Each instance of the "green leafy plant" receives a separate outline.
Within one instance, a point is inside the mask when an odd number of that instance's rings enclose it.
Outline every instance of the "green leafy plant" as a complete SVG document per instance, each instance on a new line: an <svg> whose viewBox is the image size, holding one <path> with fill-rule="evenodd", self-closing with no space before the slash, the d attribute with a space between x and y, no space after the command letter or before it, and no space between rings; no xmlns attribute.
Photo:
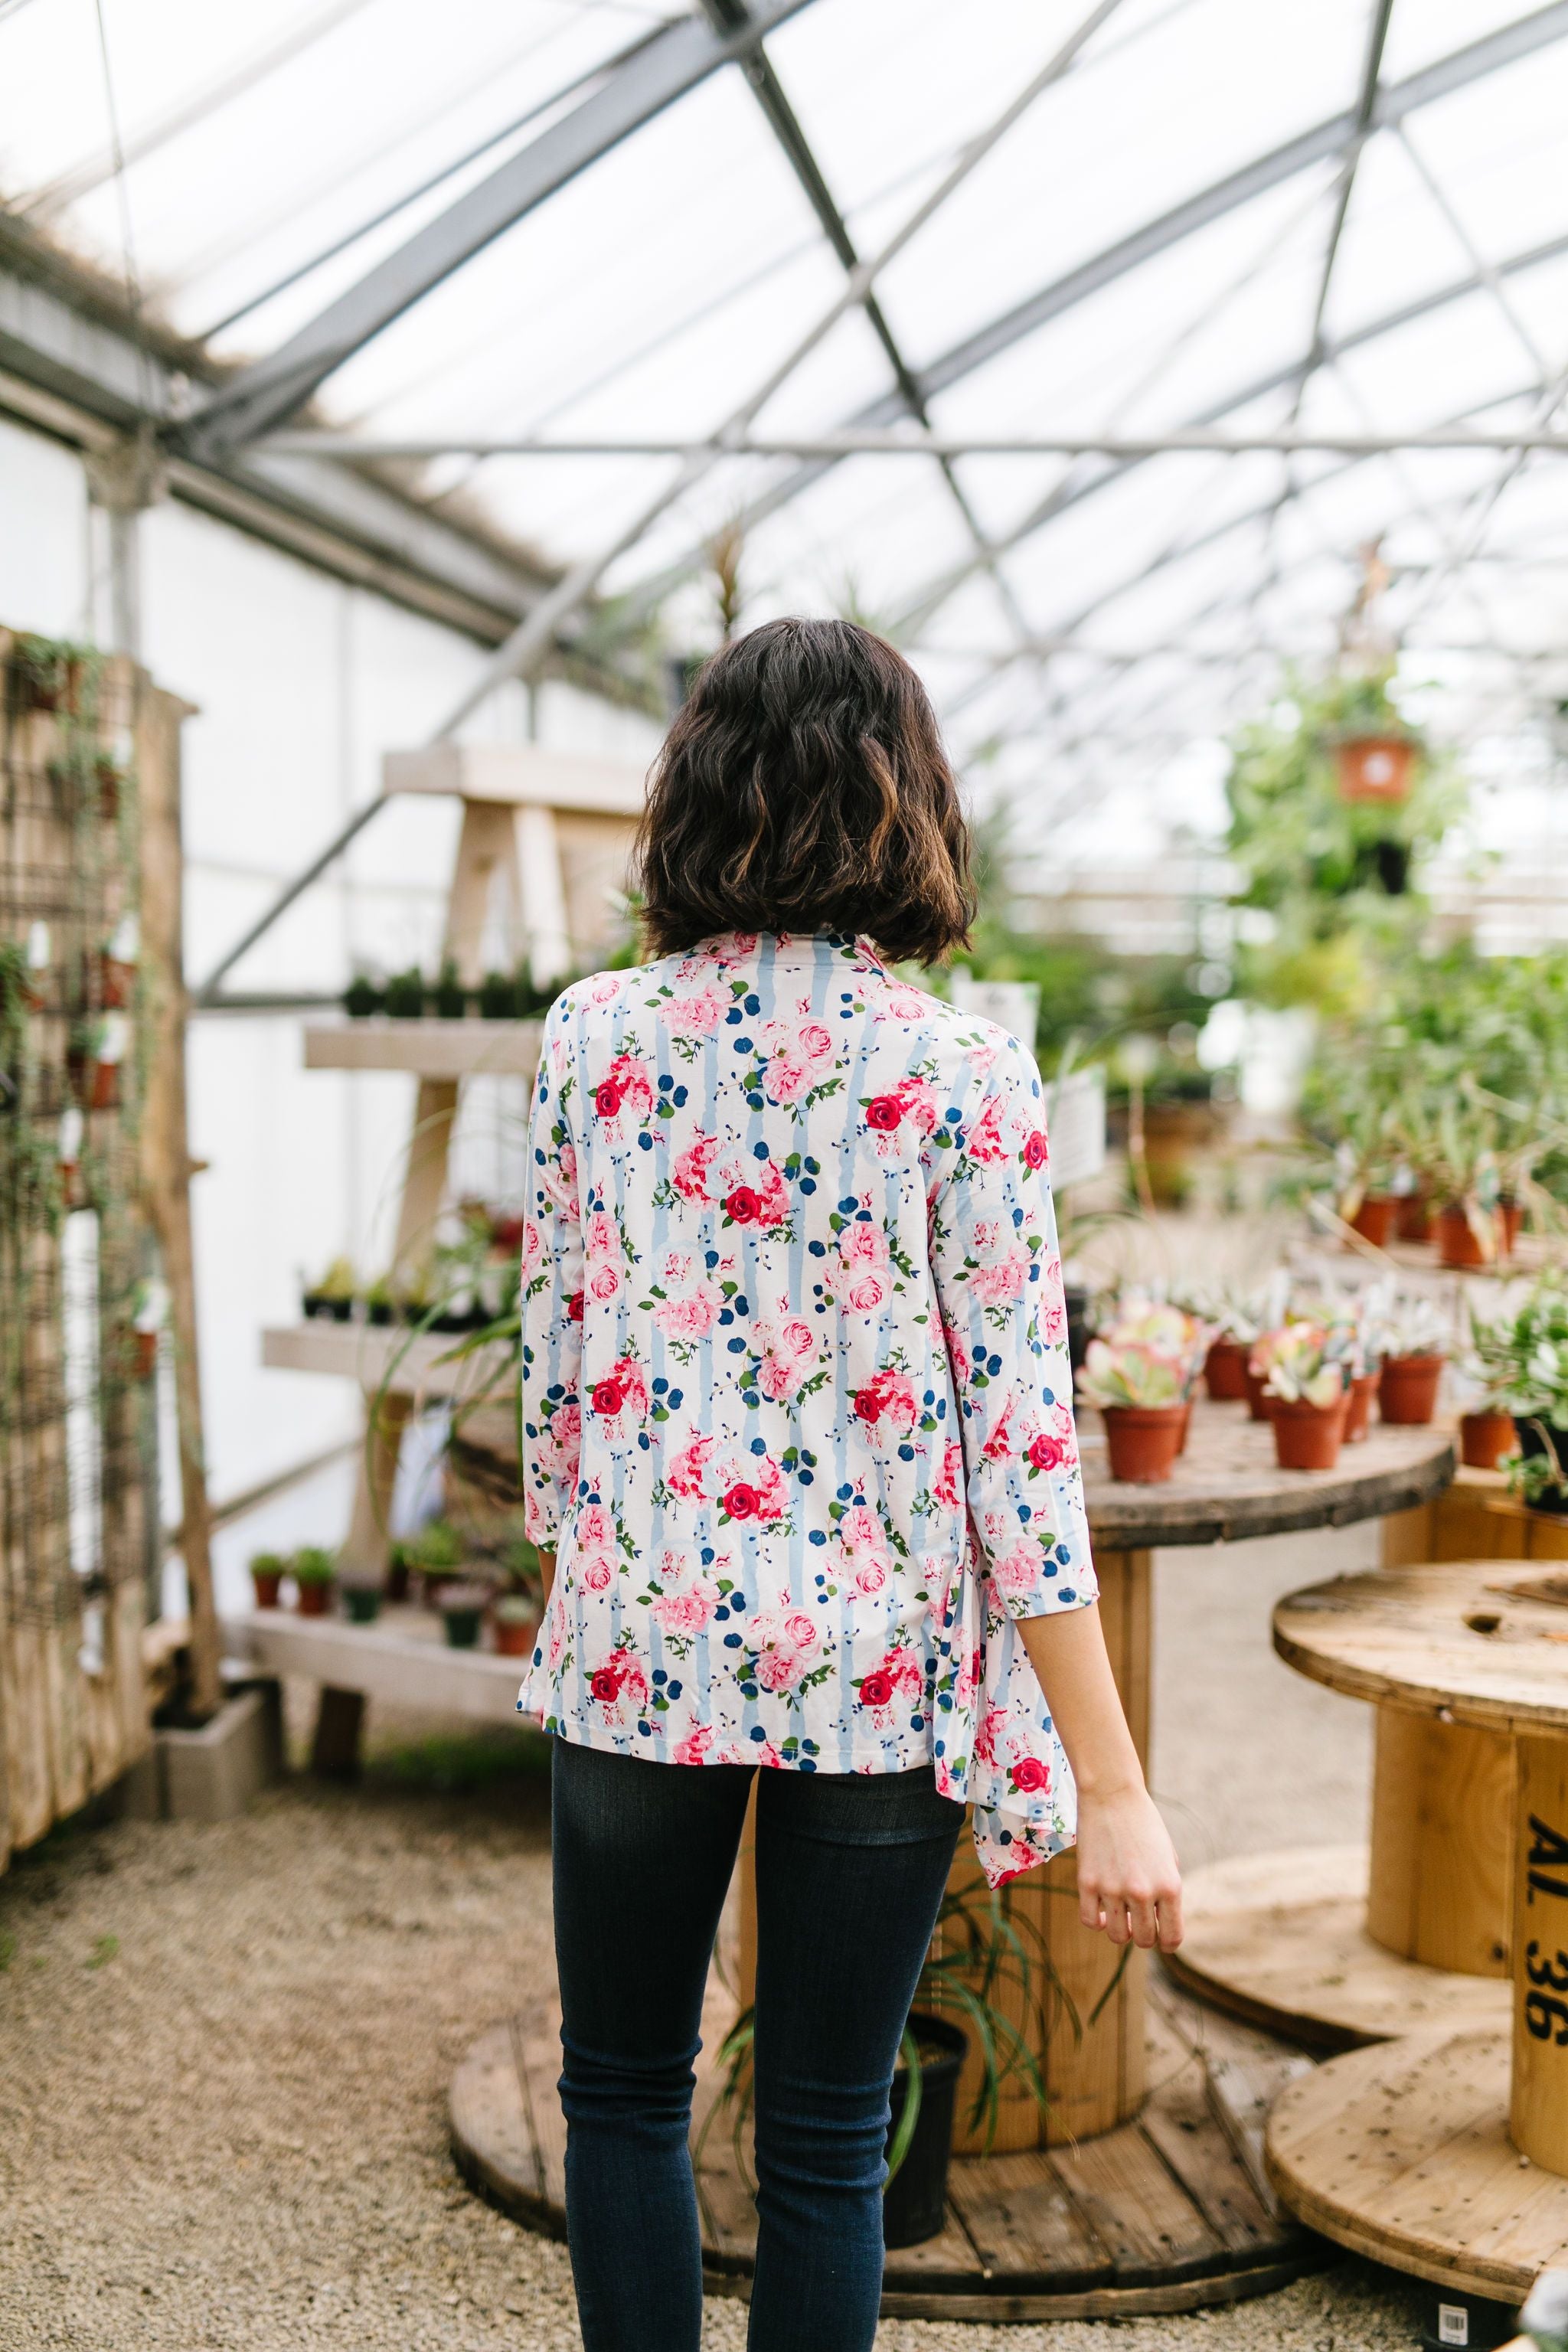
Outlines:
<svg viewBox="0 0 1568 2352"><path fill-rule="evenodd" d="M426 1005L426 985L423 975L416 966L388 977L384 991L384 1009L389 1017L398 1019L418 1019L424 1016Z"/></svg>
<svg viewBox="0 0 1568 2352"><path fill-rule="evenodd" d="M454 960L447 956L442 963L433 991L435 1010L438 1017L449 1020L465 1018L468 1009L468 992L460 979Z"/></svg>
<svg viewBox="0 0 1568 2352"><path fill-rule="evenodd" d="M367 975L361 973L353 978L344 992L343 1000L344 1011L354 1020L373 1017L383 1009L384 991Z"/></svg>
<svg viewBox="0 0 1568 2352"><path fill-rule="evenodd" d="M302 1585L319 1585L331 1583L336 1574L334 1559L331 1552L320 1547L304 1547L296 1551L289 1564L296 1582Z"/></svg>

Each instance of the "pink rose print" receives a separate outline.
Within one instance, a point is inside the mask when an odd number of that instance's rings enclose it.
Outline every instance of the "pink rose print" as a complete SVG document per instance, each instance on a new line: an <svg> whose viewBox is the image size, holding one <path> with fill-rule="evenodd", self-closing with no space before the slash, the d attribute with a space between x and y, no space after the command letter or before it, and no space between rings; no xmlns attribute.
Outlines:
<svg viewBox="0 0 1568 2352"><path fill-rule="evenodd" d="M773 1228L786 1223L791 1210L788 1188L775 1165L771 1160L752 1163L750 1171L737 1166L724 1181L727 1187L722 1195L722 1204L729 1218L735 1224Z"/></svg>
<svg viewBox="0 0 1568 2352"><path fill-rule="evenodd" d="M894 1018L900 1021L923 1021L930 1016L931 1000L926 992L905 983L895 982L886 991L887 1008Z"/></svg>
<svg viewBox="0 0 1568 2352"><path fill-rule="evenodd" d="M717 1438L705 1434L695 1438L671 1459L666 1474L666 1483L674 1494L688 1499L700 1499L705 1496L704 1473L709 1459L717 1445Z"/></svg>
<svg viewBox="0 0 1568 2352"><path fill-rule="evenodd" d="M720 1496L721 1508L730 1519L770 1522L783 1517L788 1508L789 1492L781 1467L768 1454L746 1456L722 1475Z"/></svg>
<svg viewBox="0 0 1568 2352"><path fill-rule="evenodd" d="M622 1286L622 1278L618 1269L614 1264L605 1261L594 1266L587 1282L587 1293L598 1303L607 1302L617 1294Z"/></svg>
<svg viewBox="0 0 1568 2352"><path fill-rule="evenodd" d="M775 1402L784 1402L798 1392L815 1368L817 1353L816 1341L811 1328L801 1319L793 1318L765 1330L757 1375L762 1392Z"/></svg>
<svg viewBox="0 0 1568 2352"><path fill-rule="evenodd" d="M1053 1414L1053 1426L1032 1436L1026 1451L1026 1458L1032 1472L1051 1472L1076 1467L1079 1459L1071 1415L1063 1406L1056 1406Z"/></svg>
<svg viewBox="0 0 1568 2352"><path fill-rule="evenodd" d="M780 1021L766 1024L759 1045L763 1063L763 1087L770 1100L782 1105L796 1103L826 1072L825 1066L832 1063L835 1048L831 1032L819 1021Z"/></svg>
<svg viewBox="0 0 1568 2352"><path fill-rule="evenodd" d="M877 1668L858 1681L859 1705L872 1712L879 1729L891 1729L891 1709L900 1696L906 1702L919 1700L924 1694L924 1675L919 1657L910 1646L889 1648Z"/></svg>
<svg viewBox="0 0 1568 2352"><path fill-rule="evenodd" d="M621 977L616 973L605 972L591 976L588 980L577 984L576 992L582 994L588 1004L596 1007L605 1006L614 1002L619 994L623 984Z"/></svg>
<svg viewBox="0 0 1568 2352"><path fill-rule="evenodd" d="M1048 1164L1048 1141L1045 1129L1037 1129L1027 1135L1023 1145L1022 1157L1026 1165L1034 1170L1044 1170Z"/></svg>
<svg viewBox="0 0 1568 2352"><path fill-rule="evenodd" d="M700 1766L706 1760L714 1737L712 1726L701 1725L696 1727L674 1746L671 1751L671 1759L676 1765Z"/></svg>
<svg viewBox="0 0 1568 2352"><path fill-rule="evenodd" d="M973 1751L976 1760L989 1767L994 1767L997 1760L996 1743L1005 1731L1007 1720L1006 1710L1002 1707L994 1706L987 1708L983 1720L973 1735Z"/></svg>
<svg viewBox="0 0 1568 2352"><path fill-rule="evenodd" d="M998 1222L985 1221L975 1224L973 1240L979 1262L968 1276L972 1291L986 1306L997 1307L1020 1297L1028 1279L1031 1255L1016 1238L1012 1227L1005 1228Z"/></svg>
<svg viewBox="0 0 1568 2352"><path fill-rule="evenodd" d="M1007 1461L1015 1451L1009 1426L1015 1401L1010 1397L997 1414L993 1427L982 1449L982 1458L989 1462Z"/></svg>
<svg viewBox="0 0 1568 2352"><path fill-rule="evenodd" d="M874 1597L884 1590L894 1569L883 1529L875 1513L862 1500L857 1500L846 1512L837 1530L844 1555L843 1573L859 1596Z"/></svg>
<svg viewBox="0 0 1568 2352"><path fill-rule="evenodd" d="M595 1554L581 1559L577 1570L577 1580L587 1590L597 1592L607 1591L615 1572L615 1563L604 1555Z"/></svg>
<svg viewBox="0 0 1568 2352"><path fill-rule="evenodd" d="M658 1009L672 1034L677 1040L700 1041L713 1035L724 1019L729 1003L710 980L700 991L663 1001Z"/></svg>
<svg viewBox="0 0 1568 2352"><path fill-rule="evenodd" d="M651 1613L666 1633L688 1636L702 1632L709 1623L721 1597L717 1586L700 1576L691 1583L663 1591L651 1604Z"/></svg>
<svg viewBox="0 0 1568 2352"><path fill-rule="evenodd" d="M909 1375L890 1366L880 1370L851 1397L856 1418L877 1438L897 1438L913 1427L920 1410Z"/></svg>
<svg viewBox="0 0 1568 2352"><path fill-rule="evenodd" d="M521 1256L521 1276L525 1283L542 1263L543 1254L543 1244L539 1226L531 1219L524 1218Z"/></svg>
<svg viewBox="0 0 1568 2352"><path fill-rule="evenodd" d="M612 1059L608 1070L592 1092L591 1099L597 1120L617 1139L623 1138L651 1117L655 1093L647 1066L635 1056L621 1055Z"/></svg>
<svg viewBox="0 0 1568 2352"><path fill-rule="evenodd" d="M1037 1758L1026 1755L1013 1760L1008 1770L1013 1787L1025 1793L1045 1793L1049 1791L1051 1778L1050 1766Z"/></svg>
<svg viewBox="0 0 1568 2352"><path fill-rule="evenodd" d="M963 1499L963 1453L960 1444L951 1442L944 1448L941 1468L933 1484L933 1497L939 1505L951 1509L960 1508Z"/></svg>
<svg viewBox="0 0 1568 2352"><path fill-rule="evenodd" d="M619 1720L626 1707L640 1711L647 1704L649 1687L642 1666L629 1651L622 1646L609 1653L589 1677L592 1696L602 1705L612 1720Z"/></svg>
<svg viewBox="0 0 1568 2352"><path fill-rule="evenodd" d="M683 1198L695 1202L706 1201L708 1194L709 1169L718 1148L717 1135L702 1134L675 1159L672 1170L672 1181L676 1190Z"/></svg>
<svg viewBox="0 0 1568 2352"><path fill-rule="evenodd" d="M993 1097L986 1104L979 1118L969 1131L965 1147L967 1156L972 1161L981 1164L1001 1164L1012 1156L1003 1138L1000 1126L1002 1108L1000 1098Z"/></svg>
<svg viewBox="0 0 1568 2352"><path fill-rule="evenodd" d="M608 1373L594 1383L589 1401L593 1412L609 1436L626 1436L647 1417L650 1400L644 1370L634 1357L620 1360Z"/></svg>
<svg viewBox="0 0 1568 2352"><path fill-rule="evenodd" d="M1032 1592L1040 1578L1041 1554L1037 1544L1021 1541L994 1559L992 1566L993 1580L998 1591L1005 1595L1019 1596Z"/></svg>
<svg viewBox="0 0 1568 2352"><path fill-rule="evenodd" d="M748 1646L755 1654L754 1674L759 1684L771 1692L781 1692L795 1686L810 1668L820 1640L817 1624L803 1612L761 1612L750 1621L747 1631Z"/></svg>
<svg viewBox="0 0 1568 2352"><path fill-rule="evenodd" d="M939 1120L937 1097L930 1080L910 1075L896 1090L867 1098L864 1103L867 1124L878 1150L885 1157L900 1148L906 1121L921 1137L931 1134Z"/></svg>
<svg viewBox="0 0 1568 2352"><path fill-rule="evenodd" d="M705 1280L698 1282L688 1293L661 1299L654 1306L653 1319L659 1329L668 1338L688 1342L704 1339L713 1330L723 1304L723 1296L717 1285Z"/></svg>

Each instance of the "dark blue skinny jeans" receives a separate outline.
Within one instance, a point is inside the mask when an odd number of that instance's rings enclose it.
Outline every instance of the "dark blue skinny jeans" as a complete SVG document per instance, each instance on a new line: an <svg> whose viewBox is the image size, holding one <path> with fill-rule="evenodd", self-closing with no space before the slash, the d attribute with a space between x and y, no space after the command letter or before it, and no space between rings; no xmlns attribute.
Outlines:
<svg viewBox="0 0 1568 2352"><path fill-rule="evenodd" d="M704 1984L753 1779L759 1779L756 1837L758 1949L754 2064L758 2239L749 2352L870 2352L877 2328L883 2259L881 2198L889 2089L901 2035L963 1817L961 1806L936 1794L931 1767L880 1776L805 1774L791 1769L662 1765L557 1741L552 1769L554 1921L562 2000L568 2234L585 2352L699 2352L701 2315L701 2243L688 2135Z"/></svg>

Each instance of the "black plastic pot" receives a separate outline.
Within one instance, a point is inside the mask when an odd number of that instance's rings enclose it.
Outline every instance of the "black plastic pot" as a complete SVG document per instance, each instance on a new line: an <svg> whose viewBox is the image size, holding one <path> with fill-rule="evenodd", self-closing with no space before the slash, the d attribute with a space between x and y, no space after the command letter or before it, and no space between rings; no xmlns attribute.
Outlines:
<svg viewBox="0 0 1568 2352"><path fill-rule="evenodd" d="M1514 1427L1524 1460L1549 1458L1548 1446L1539 1420L1514 1415ZM1568 1491L1547 1489L1535 1498L1531 1507L1550 1515L1568 1517ZM1551 1444L1564 1473L1568 1475L1568 1428L1549 1423Z"/></svg>
<svg viewBox="0 0 1568 2352"><path fill-rule="evenodd" d="M915 2244L939 2234L944 2225L947 2179L958 2078L967 2046L966 2037L955 2024L930 2013L914 2012L910 2021L919 2042L929 2050L934 2046L945 2054L925 2056L921 2069L921 2105L910 2144L900 2169L888 2183L884 2196L884 2242L889 2250ZM908 2070L900 2064L893 2079L888 2147L890 2151L903 2111L909 2083Z"/></svg>
<svg viewBox="0 0 1568 2352"><path fill-rule="evenodd" d="M1083 1365L1091 1334L1089 1319L1090 1299L1088 1288L1069 1285L1065 1291L1068 1347L1072 1370L1076 1373Z"/></svg>
<svg viewBox="0 0 1568 2352"><path fill-rule="evenodd" d="M352 1320L353 1299L307 1291L302 1297L303 1313L307 1318L331 1320L344 1323Z"/></svg>
<svg viewBox="0 0 1568 2352"><path fill-rule="evenodd" d="M358 1625L374 1622L379 1613L383 1595L378 1586L343 1585L342 1592L348 1621Z"/></svg>

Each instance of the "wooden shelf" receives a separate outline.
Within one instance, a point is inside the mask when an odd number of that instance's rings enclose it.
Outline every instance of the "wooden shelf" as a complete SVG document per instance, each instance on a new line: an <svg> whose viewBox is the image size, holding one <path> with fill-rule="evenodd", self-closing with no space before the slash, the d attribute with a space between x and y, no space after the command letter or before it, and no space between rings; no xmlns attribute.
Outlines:
<svg viewBox="0 0 1568 2352"><path fill-rule="evenodd" d="M477 1394L506 1370L507 1350L496 1345L454 1361L442 1361L460 1341L461 1334L410 1334L406 1328L311 1319L297 1325L265 1328L262 1333L262 1361L266 1366L355 1380L367 1391L388 1386L394 1394L432 1397Z"/></svg>
<svg viewBox="0 0 1568 2352"><path fill-rule="evenodd" d="M437 1019L402 1020L380 1018L308 1025L304 1031L306 1068L403 1072L423 1078L451 1081L482 1076L532 1076L537 1066L543 1024L537 1022Z"/></svg>
<svg viewBox="0 0 1568 2352"><path fill-rule="evenodd" d="M397 1706L489 1720L518 1721L515 1700L529 1661L479 1649L462 1650L446 1645L438 1619L413 1609L395 1611L390 1621L362 1627L336 1618L306 1618L284 1610L254 1610L222 1621L226 1652L265 1672L296 1676Z"/></svg>

